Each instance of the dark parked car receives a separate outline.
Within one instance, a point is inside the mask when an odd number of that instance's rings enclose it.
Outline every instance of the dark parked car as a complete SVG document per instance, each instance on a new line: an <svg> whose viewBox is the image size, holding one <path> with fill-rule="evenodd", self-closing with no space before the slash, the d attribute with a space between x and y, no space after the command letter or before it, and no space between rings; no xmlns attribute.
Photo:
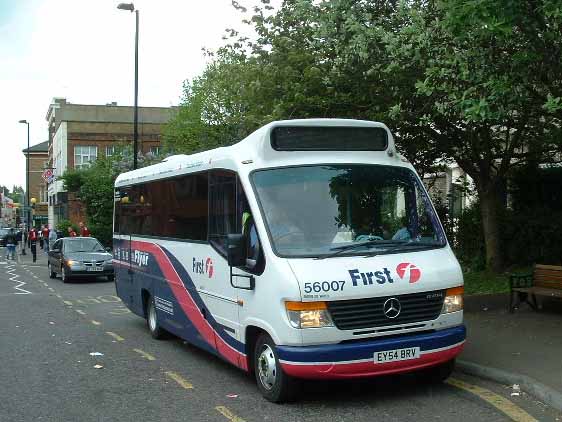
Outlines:
<svg viewBox="0 0 562 422"><path fill-rule="evenodd" d="M57 274L60 274L63 282L67 282L73 278L82 277L90 277L94 278L104 276L110 280L114 280L114 271L112 261L112 254L100 244L97 239L90 237L68 237L57 240L53 245L48 254L48 265L50 278L55 278Z"/></svg>

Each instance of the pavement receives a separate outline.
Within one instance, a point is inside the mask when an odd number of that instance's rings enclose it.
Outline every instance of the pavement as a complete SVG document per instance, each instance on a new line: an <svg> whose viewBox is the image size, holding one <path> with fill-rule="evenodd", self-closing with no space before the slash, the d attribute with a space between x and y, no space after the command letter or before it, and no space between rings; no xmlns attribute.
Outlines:
<svg viewBox="0 0 562 422"><path fill-rule="evenodd" d="M297 403L274 405L261 397L252 378L237 369L175 337L162 341L152 339L142 318L131 314L116 296L114 283L104 280L64 283L48 277L45 254L38 254L37 263L31 262L31 256L20 257L20 264L0 259L0 352L3 362L0 371L0 421L124 421L155 420L244 422L259 421L345 421L364 422L376 420L395 421L443 420L468 421L562 421L562 413L551 406L539 402L523 391L519 396L512 396L512 388L505 383L498 383L456 371L446 384L432 386L413 374L364 380L305 382ZM468 312L469 339L465 359L478 343L477 327L487 325ZM526 314L523 309L515 320Z"/></svg>
<svg viewBox="0 0 562 422"><path fill-rule="evenodd" d="M465 298L469 304L465 313L465 321L467 328L467 341L465 349L459 358L459 367L468 373L488 378L500 383L519 384L524 389L562 411L562 301L545 297L542 301L542 309L537 312L524 303L513 313L508 313L508 295L499 295Z"/></svg>

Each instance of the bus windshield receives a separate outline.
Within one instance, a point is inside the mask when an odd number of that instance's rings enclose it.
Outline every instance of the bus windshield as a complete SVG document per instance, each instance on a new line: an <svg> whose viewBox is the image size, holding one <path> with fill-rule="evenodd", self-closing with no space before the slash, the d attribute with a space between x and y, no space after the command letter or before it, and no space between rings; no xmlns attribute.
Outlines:
<svg viewBox="0 0 562 422"><path fill-rule="evenodd" d="M260 170L253 173L252 182L258 198L272 246L276 254L283 257L323 257L403 252L444 246L446 242L444 233L428 197L419 180L411 170L401 167L375 165L316 165Z"/></svg>

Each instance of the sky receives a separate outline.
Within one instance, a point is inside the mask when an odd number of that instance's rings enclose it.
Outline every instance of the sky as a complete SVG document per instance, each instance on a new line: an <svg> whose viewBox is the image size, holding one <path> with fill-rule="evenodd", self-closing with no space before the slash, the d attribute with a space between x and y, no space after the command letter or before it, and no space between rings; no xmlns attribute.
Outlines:
<svg viewBox="0 0 562 422"><path fill-rule="evenodd" d="M134 94L134 39L135 21L133 13L116 9L119 0L0 0L0 186L25 185L25 157L21 150L27 147L27 126L17 122L24 119L30 122L30 146L48 140L46 114L53 97L65 97L70 103L85 104L104 104L115 101L120 105L132 105ZM164 106L177 105L181 98L183 81L198 75L204 68L207 59L201 48L215 49L224 43L222 39L226 28L242 28L242 15L232 7L231 0L137 0L133 2L140 13L139 50L139 106ZM238 2L248 6L257 1L247 0Z"/></svg>

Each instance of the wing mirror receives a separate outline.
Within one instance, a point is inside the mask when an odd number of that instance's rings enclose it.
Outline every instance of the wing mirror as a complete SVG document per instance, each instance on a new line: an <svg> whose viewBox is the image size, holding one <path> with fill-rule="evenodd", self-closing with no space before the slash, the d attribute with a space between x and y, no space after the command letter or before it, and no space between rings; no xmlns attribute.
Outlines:
<svg viewBox="0 0 562 422"><path fill-rule="evenodd" d="M246 255L247 251L246 246L246 237L242 234L228 234L227 237L227 260L230 267L240 267L246 265Z"/></svg>

